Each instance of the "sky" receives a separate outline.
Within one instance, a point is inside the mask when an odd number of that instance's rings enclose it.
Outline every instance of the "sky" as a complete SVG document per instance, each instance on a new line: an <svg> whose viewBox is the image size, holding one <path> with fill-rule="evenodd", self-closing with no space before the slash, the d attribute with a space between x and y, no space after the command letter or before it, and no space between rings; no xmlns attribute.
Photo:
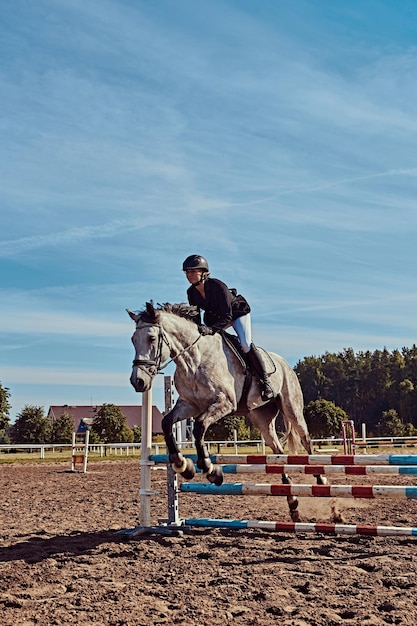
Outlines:
<svg viewBox="0 0 417 626"><path fill-rule="evenodd" d="M124 309L142 310L146 302L185 302L187 283L181 269L184 258L195 253L207 257L212 275L244 294L251 304L254 342L285 357L292 366L305 357L352 348L356 351L410 347L416 342L417 294L415 290L417 209L417 2L413 0L319 0L49 0L16 0L3 6L0 17L0 383L11 391L11 422L26 405L55 405L142 404L130 384L133 324ZM158 375L153 385L153 403L164 411L163 375Z"/></svg>

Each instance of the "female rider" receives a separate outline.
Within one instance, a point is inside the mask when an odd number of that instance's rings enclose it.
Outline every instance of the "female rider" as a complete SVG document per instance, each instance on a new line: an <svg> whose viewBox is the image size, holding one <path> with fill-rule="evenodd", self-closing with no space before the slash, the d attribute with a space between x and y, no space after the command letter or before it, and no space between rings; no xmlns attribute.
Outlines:
<svg viewBox="0 0 417 626"><path fill-rule="evenodd" d="M189 305L194 305L200 310L204 310L204 322L206 326L199 325L200 332L205 335L212 334L232 326L237 333L242 349L245 354L250 368L258 376L261 389L261 397L263 401L271 400L275 395L270 385L263 361L257 348L252 342L251 329L250 306L242 296L236 294L236 290L230 290L225 283L218 279L209 277L209 269L207 260L199 255L191 255L183 262L183 269L188 280L191 284L187 291Z"/></svg>

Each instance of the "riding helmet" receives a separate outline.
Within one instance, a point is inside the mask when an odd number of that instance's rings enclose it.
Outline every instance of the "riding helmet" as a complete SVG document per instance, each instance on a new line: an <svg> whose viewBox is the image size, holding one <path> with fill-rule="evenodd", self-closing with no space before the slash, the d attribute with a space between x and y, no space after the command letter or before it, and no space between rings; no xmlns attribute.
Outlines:
<svg viewBox="0 0 417 626"><path fill-rule="evenodd" d="M209 268L207 260L203 256L194 254L186 258L186 259L183 263L183 271L185 271L193 269L197 269L202 270L205 272L209 272Z"/></svg>

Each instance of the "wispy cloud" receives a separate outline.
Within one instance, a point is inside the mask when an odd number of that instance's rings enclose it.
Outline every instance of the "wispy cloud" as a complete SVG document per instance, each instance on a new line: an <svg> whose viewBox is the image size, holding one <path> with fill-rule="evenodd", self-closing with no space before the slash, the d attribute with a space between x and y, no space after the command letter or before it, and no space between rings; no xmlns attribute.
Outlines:
<svg viewBox="0 0 417 626"><path fill-rule="evenodd" d="M303 188L299 188L283 190L273 195L269 200L275 197L297 193L307 193L326 190L335 187L349 185L353 183L371 180L379 178L385 178L399 176L408 176L417 177L417 167L412 168L400 169L394 169L383 172L381 172L331 181L325 182L315 186L311 186Z"/></svg>
<svg viewBox="0 0 417 626"><path fill-rule="evenodd" d="M112 238L125 233L143 229L151 225L158 224L159 220L146 218L140 221L120 220L116 220L96 226L84 226L79 228L75 228L59 232L52 232L45 235L30 236L8 241L3 241L0 248L0 258L17 257L21 254L28 251L40 248L54 247L62 245L77 244L84 241L101 239Z"/></svg>
<svg viewBox="0 0 417 626"><path fill-rule="evenodd" d="M2 375L10 384L15 383L21 383L25 381L32 385L37 384L42 384L65 386L75 385L80 386L124 387L128 388L128 379L127 372L114 371L104 372L79 369L73 370L62 368L37 367L32 366L18 367L2 367Z"/></svg>
<svg viewBox="0 0 417 626"><path fill-rule="evenodd" d="M29 295L20 294L20 296L14 298L0 309L0 326L2 335L12 334L29 337L37 337L47 335L55 335L65 337L75 336L84 337L126 337L131 327L126 315L126 323L114 321L109 314L107 319L103 318L103 314L83 314L67 311L63 305L59 309L54 302L54 298L46 299L31 299ZM119 319L123 319L121 311Z"/></svg>

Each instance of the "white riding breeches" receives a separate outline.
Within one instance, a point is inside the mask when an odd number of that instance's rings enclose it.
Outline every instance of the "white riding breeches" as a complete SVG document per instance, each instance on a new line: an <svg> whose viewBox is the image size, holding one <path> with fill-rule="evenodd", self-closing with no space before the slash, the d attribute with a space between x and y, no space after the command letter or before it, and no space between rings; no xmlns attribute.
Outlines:
<svg viewBox="0 0 417 626"><path fill-rule="evenodd" d="M232 325L234 329L237 334L242 347L243 352L246 353L250 351L252 345L252 341L251 320L250 313L240 317L233 321Z"/></svg>

